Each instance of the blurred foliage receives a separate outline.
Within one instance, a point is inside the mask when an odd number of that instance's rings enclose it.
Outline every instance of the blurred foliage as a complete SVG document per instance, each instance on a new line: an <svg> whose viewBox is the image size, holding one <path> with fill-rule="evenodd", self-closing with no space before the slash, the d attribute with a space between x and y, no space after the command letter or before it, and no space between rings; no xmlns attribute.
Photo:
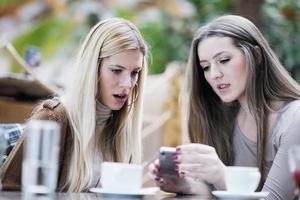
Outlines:
<svg viewBox="0 0 300 200"><path fill-rule="evenodd" d="M9 6L23 4L25 0L0 0L0 6Z"/></svg>
<svg viewBox="0 0 300 200"><path fill-rule="evenodd" d="M187 61L190 46L195 30L200 26L200 22L206 21L215 16L222 14L227 13L231 5L229 0L188 0L196 8L196 15L187 17L180 17L180 18L171 16L164 10L160 8L160 16L156 16L158 20L153 21L139 25L139 29L150 47L152 58L151 66L149 70L150 74L155 74L164 72L166 65L173 60L185 62ZM116 11L117 16L125 18L130 20L134 18L133 10L118 8Z"/></svg>
<svg viewBox="0 0 300 200"><path fill-rule="evenodd" d="M292 75L300 83L300 22L300 1L290 0L266 0L264 7L265 23L264 28L265 34L271 46L279 57L284 66Z"/></svg>
<svg viewBox="0 0 300 200"><path fill-rule="evenodd" d="M183 62L187 61L189 50L193 35L199 27L208 21L217 16L233 12L234 0L186 0L192 4L195 9L195 15L175 17L169 14L163 9L159 9L158 16L155 16L155 20L143 22L142 24L137 24L143 35L150 47L152 56L152 63L150 69L150 74L162 73L169 62L176 60ZM294 78L300 81L300 1L292 0L265 0L263 8L264 23L262 29L271 46L279 57L284 66L291 72ZM36 22L30 31L19 36L13 43L22 56L24 49L27 45L33 45L39 47L44 51L42 53L44 58L49 58L55 54L61 46L68 46L75 42L79 42L85 35L89 28L101 18L98 13L88 17L87 21L79 26L73 23L70 17L59 17L55 16ZM132 8L114 7L112 13L116 16L128 19L134 22L140 13ZM19 0L0 0L0 5L16 2L22 2ZM12 71L18 71L21 69L15 66Z"/></svg>
<svg viewBox="0 0 300 200"><path fill-rule="evenodd" d="M150 74L155 74L164 72L166 65L170 62L176 60L181 61L185 61L188 54L190 42L191 42L192 34L193 33L189 32L190 27L186 27L190 24L188 19L175 23L166 13L162 13L161 19L151 23L145 24L139 27L144 37L148 44L149 44L152 56L152 61L150 69Z"/></svg>
<svg viewBox="0 0 300 200"><path fill-rule="evenodd" d="M173 18L163 11L160 20L140 26L141 31L151 47L153 59L153 63L149 73L160 73L164 71L166 64L173 60L186 61L188 56L188 52L193 34L198 27L215 17L223 14L232 13L234 0L187 0L193 4L196 10L196 15L188 19L184 18ZM290 0L266 0L263 7L264 25L262 31L283 64L296 80L300 81L300 1Z"/></svg>
<svg viewBox="0 0 300 200"><path fill-rule="evenodd" d="M57 16L51 16L53 17L46 18L42 20L37 22L29 31L22 34L13 41L13 45L14 45L18 53L23 56L24 55L24 51L27 46L34 46L39 47L42 51L42 55L43 59L48 59L52 57L62 48L66 46L70 45L70 43L74 42L80 38L82 34L77 34L75 23L67 17ZM20 66L14 63L11 70L14 72L21 72L24 70Z"/></svg>
<svg viewBox="0 0 300 200"><path fill-rule="evenodd" d="M13 42L13 44L20 55L23 55L25 47L29 45L39 47L42 51L43 58L46 58L53 54L56 50L56 49L60 47L61 43L65 38L68 34L70 28L71 28L70 24L66 22L66 20L59 18L54 17L50 17L38 22L33 26L31 30L22 34L17 38ZM13 64L12 71L17 71L22 70L19 66Z"/></svg>
<svg viewBox="0 0 300 200"><path fill-rule="evenodd" d="M232 0L187 0L192 3L196 9L196 14L195 19L198 23L203 22L201 23L208 21L217 16L222 15L228 13L232 10Z"/></svg>
<svg viewBox="0 0 300 200"><path fill-rule="evenodd" d="M0 0L0 17L14 13L18 7L25 4L31 0Z"/></svg>
<svg viewBox="0 0 300 200"><path fill-rule="evenodd" d="M131 20L134 18L135 14L135 12L133 8L130 8L132 9L117 6L115 8L115 14L117 17L121 17L126 19Z"/></svg>

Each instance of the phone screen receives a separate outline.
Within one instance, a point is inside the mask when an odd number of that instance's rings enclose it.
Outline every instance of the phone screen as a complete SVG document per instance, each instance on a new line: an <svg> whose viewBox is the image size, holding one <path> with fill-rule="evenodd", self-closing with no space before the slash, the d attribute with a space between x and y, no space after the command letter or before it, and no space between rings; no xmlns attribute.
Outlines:
<svg viewBox="0 0 300 200"><path fill-rule="evenodd" d="M175 163L173 159L173 157L176 153L176 148L170 147L161 147L160 149L159 162L160 164L159 168L159 172L160 176L165 176L176 177L178 176L178 172L175 169Z"/></svg>

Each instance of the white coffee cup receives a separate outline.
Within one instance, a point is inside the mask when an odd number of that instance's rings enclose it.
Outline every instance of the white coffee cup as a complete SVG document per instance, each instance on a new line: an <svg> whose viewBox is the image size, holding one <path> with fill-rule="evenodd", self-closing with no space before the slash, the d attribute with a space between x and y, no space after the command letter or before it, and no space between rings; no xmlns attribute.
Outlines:
<svg viewBox="0 0 300 200"><path fill-rule="evenodd" d="M142 165L130 164L125 163L109 162L103 162L101 165L101 178L100 180L102 188L107 190L122 191L137 191L142 188L143 169Z"/></svg>
<svg viewBox="0 0 300 200"><path fill-rule="evenodd" d="M225 168L225 182L227 190L227 191L237 193L250 193L255 191L259 183L261 174L260 173L257 167L244 167L234 166L230 166Z"/></svg>

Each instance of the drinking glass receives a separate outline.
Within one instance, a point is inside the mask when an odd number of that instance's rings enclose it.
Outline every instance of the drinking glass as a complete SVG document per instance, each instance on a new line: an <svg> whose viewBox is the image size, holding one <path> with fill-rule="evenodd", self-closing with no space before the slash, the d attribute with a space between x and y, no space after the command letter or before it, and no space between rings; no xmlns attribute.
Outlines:
<svg viewBox="0 0 300 200"><path fill-rule="evenodd" d="M288 153L289 163L291 173L297 188L300 190L300 145L294 145L296 146L291 146ZM299 199L300 200L300 197L298 197Z"/></svg>
<svg viewBox="0 0 300 200"><path fill-rule="evenodd" d="M59 124L53 121L37 120L32 120L27 123L25 131L25 139L23 155L22 168L22 189L25 193L30 194L51 194L55 192L57 185L57 179L59 155L59 151L60 129Z"/></svg>

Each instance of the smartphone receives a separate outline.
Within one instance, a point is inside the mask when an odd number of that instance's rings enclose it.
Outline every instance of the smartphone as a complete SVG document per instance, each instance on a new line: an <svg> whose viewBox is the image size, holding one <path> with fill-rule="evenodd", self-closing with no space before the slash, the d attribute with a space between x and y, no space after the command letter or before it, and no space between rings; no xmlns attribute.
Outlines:
<svg viewBox="0 0 300 200"><path fill-rule="evenodd" d="M176 156L176 148L172 147L162 147L160 148L159 161L159 175L163 177L165 176L168 177L177 177L178 175L178 171L175 170L175 163L173 157L175 154Z"/></svg>

